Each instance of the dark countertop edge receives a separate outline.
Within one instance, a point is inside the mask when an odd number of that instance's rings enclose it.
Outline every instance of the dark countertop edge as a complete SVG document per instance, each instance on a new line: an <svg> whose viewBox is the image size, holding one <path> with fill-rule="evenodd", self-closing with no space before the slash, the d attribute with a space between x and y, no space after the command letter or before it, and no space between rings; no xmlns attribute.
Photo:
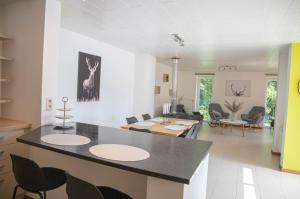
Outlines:
<svg viewBox="0 0 300 199"><path fill-rule="evenodd" d="M98 163L120 169L137 173L153 177L155 177L167 180L185 184L190 184L191 176L190 179L176 177L159 173L152 172L130 167L131 166L126 166L111 162L105 161L104 159L100 159L94 158L79 154L59 149L53 148L49 146L44 145L23 140L24 139L18 138L16 140L21 143L26 144L40 148L46 149L55 152L67 155L77 158L93 162ZM209 146L206 152L205 151L205 156L207 155L210 147ZM199 166L201 163L200 161Z"/></svg>

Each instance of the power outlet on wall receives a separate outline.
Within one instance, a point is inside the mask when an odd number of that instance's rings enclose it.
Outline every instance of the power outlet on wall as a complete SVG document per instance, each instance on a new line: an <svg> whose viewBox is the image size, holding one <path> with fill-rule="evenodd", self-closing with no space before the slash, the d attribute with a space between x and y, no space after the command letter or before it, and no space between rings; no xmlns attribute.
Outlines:
<svg viewBox="0 0 300 199"><path fill-rule="evenodd" d="M53 102L51 98L46 98L46 111L52 111L53 109Z"/></svg>

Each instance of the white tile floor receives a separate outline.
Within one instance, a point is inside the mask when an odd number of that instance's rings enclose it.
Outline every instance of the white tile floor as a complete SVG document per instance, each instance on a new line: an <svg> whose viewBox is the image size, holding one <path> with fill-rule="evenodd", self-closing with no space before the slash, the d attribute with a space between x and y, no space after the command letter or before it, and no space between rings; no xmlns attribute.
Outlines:
<svg viewBox="0 0 300 199"><path fill-rule="evenodd" d="M300 199L300 175L285 173L279 171L279 156L275 156L271 155L272 134L269 129L261 130L246 130L246 134L243 138L239 127L234 127L232 133L229 128L225 129L222 135L220 127L212 128L205 123L200 130L199 139L214 141L210 153L210 157L208 181L207 199Z"/></svg>

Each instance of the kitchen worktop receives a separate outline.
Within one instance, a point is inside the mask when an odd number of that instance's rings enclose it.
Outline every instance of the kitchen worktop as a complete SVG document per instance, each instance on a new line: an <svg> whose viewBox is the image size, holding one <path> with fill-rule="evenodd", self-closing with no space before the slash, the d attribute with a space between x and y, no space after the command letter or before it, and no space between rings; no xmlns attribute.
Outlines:
<svg viewBox="0 0 300 199"><path fill-rule="evenodd" d="M151 134L147 133L137 132L114 128L81 123L76 123L73 129L63 131L55 129L54 126L50 125L40 127L18 138L17 141L23 143L36 147L46 149L55 152L94 162L108 166L141 174L168 180L186 184L189 184L192 177L203 160L206 156L213 142L196 140ZM120 144L138 147L147 151L150 153L150 157L145 160L130 162L109 160L95 156L88 151L90 147L99 144ZM40 140L42 136L56 133L63 133L80 135L85 136L91 139L91 142L87 144L78 146L61 146L48 144Z"/></svg>

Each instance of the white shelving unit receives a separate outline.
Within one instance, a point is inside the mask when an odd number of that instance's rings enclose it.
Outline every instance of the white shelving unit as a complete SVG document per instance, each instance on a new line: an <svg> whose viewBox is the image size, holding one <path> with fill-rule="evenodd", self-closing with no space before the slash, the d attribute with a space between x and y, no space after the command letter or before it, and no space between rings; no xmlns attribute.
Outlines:
<svg viewBox="0 0 300 199"><path fill-rule="evenodd" d="M1 98L3 97L1 95L0 100L0 104L4 104L12 102L12 99ZM0 61L3 62L12 61L13 59L9 57L7 57L0 55ZM9 37L8 36L2 35L0 33L0 41L4 41L11 40L13 39ZM3 78L0 77L0 84L5 83L10 81L9 79ZM2 65L3 67L3 64Z"/></svg>

